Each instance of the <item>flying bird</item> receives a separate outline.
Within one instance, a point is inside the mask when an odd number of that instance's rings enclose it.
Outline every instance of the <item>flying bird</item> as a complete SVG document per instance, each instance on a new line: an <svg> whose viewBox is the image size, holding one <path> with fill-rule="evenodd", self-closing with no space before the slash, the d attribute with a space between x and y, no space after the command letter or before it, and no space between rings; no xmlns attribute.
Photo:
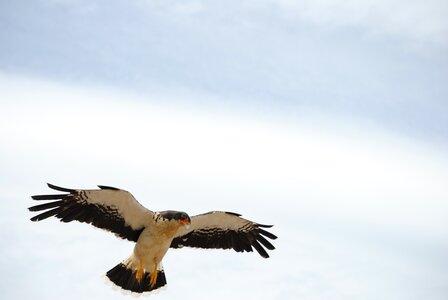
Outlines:
<svg viewBox="0 0 448 300"><path fill-rule="evenodd" d="M48 184L49 188L64 193L31 196L35 200L46 200L51 201L30 207L29 211L37 211L42 212L31 218L31 221L40 221L54 216L63 222L80 221L111 232L117 236L135 243L133 253L126 259L107 272L106 276L115 284L123 289L138 293L156 290L167 284L166 277L161 262L169 248L193 247L198 248L233 249L238 252L252 252L254 248L264 258L270 257L265 249L272 250L276 248L265 238L275 240L276 236L262 228L269 228L273 225L264 225L244 219L237 213L218 211L214 211L190 217L186 212L169 210L154 212L144 207L127 191L113 187L98 185L99 189L70 189Z"/></svg>

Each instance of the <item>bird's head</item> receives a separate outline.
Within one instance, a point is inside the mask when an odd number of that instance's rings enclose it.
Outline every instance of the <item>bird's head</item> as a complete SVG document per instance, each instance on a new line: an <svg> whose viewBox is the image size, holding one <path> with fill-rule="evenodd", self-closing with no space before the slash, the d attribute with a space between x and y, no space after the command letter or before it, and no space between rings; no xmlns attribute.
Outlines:
<svg viewBox="0 0 448 300"><path fill-rule="evenodd" d="M169 210L165 211L159 212L159 215L164 219L170 221L175 220L173 221L177 221L182 225L189 226L191 222L191 220L188 214L184 212Z"/></svg>

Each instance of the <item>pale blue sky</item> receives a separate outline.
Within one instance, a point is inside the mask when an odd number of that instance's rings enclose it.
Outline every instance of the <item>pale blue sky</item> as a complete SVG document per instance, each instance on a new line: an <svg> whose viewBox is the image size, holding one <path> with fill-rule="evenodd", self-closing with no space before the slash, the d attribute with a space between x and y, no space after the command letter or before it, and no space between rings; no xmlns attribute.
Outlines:
<svg viewBox="0 0 448 300"><path fill-rule="evenodd" d="M232 109L244 107L255 110L300 112L307 108L333 111L338 114L350 114L370 119L384 126L446 140L448 130L446 97L448 88L445 82L448 75L446 1L363 1L363 5L355 1L213 1L97 1L78 1L2 1L0 10L1 28L0 67L4 71L92 85L113 85L142 92L168 92L182 95L186 92L219 95L226 99L219 104ZM184 101L191 104L191 97L184 97Z"/></svg>
<svg viewBox="0 0 448 300"><path fill-rule="evenodd" d="M445 299L447 292L448 164L447 147L448 7L445 1L292 1L68 1L0 1L0 184L1 238L0 263L5 272L0 275L0 298L30 299L117 299L130 298L104 284L101 276L131 253L132 245L84 224L63 224L53 220L34 224L26 207L33 205L29 195L47 192L45 182L76 188L92 188L97 184L117 186L129 190L150 210L177 209L196 214L215 209L239 212L249 219L274 224L273 231L279 238L269 260L230 252L183 250L169 252L164 263L169 287L154 297L162 299L246 298L275 299Z"/></svg>

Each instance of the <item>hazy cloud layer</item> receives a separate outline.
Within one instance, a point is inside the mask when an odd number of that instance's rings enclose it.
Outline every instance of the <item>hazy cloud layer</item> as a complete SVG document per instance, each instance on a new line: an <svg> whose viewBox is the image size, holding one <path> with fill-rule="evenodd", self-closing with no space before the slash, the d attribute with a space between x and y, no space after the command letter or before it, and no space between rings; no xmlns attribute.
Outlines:
<svg viewBox="0 0 448 300"><path fill-rule="evenodd" d="M362 117L388 128L431 139L447 141L447 107L446 103L448 68L446 53L446 5L442 2L369 1L361 3L350 1L329 2L325 1L233 1L224 3L216 1L130 1L15 1L0 3L1 27L0 69L17 74L32 74L58 80L91 85L112 85L144 93L199 95L208 94L207 101L195 101L194 105L218 106L234 110L300 115L309 109L324 110L337 114Z"/></svg>
<svg viewBox="0 0 448 300"><path fill-rule="evenodd" d="M102 274L131 253L133 245L84 224L63 224L55 220L36 224L29 221L30 194L45 193L45 181L77 188L92 188L96 184L119 186L132 192L142 203L155 210L180 209L194 214L216 209L236 211L253 220L275 224L276 248L269 260L231 252L183 250L169 252L165 262L169 287L156 297L163 299L247 298L270 299L420 299L443 300L447 294L447 199L448 84L446 3L439 1L330 1L108 1L62 0L22 1L0 1L0 191L0 237L3 245L0 249L0 299L122 299L126 297L103 284Z"/></svg>
<svg viewBox="0 0 448 300"><path fill-rule="evenodd" d="M405 1L401 0L385 1L370 0L361 2L356 0L340 1L330 1L326 0L308 1L280 0L281 7L302 19L329 28L346 27L357 28L371 33L375 35L391 35L391 37L409 39L421 43L433 43L447 45L448 39L448 21L446 17L448 13L448 5L446 1L440 0L421 1L417 0L413 1Z"/></svg>
<svg viewBox="0 0 448 300"><path fill-rule="evenodd" d="M446 201L447 158L445 153L389 133L385 133L356 120L341 122L328 116L312 115L294 124L274 119L152 104L134 95L114 90L94 90L23 78L0 77L0 137L3 145L0 151L1 227L0 237L6 246L0 249L0 263L8 272L1 276L0 287L3 298L37 299L76 299L90 297L101 299L123 299L123 295L103 283L102 274L132 253L132 244L84 224L66 224L53 220L35 224L28 220L31 215L25 208L33 205L29 195L47 192L45 181L77 188L93 188L95 184L107 184L128 189L145 205L154 210L179 209L195 214L215 209L235 211L257 221L276 224L273 230L279 237L271 258L267 260L249 254L185 249L169 252L164 262L170 287L156 296L162 299L182 298L187 299L207 298L224 299L231 297L270 299L406 299L414 297L442 300L446 297L448 208Z"/></svg>

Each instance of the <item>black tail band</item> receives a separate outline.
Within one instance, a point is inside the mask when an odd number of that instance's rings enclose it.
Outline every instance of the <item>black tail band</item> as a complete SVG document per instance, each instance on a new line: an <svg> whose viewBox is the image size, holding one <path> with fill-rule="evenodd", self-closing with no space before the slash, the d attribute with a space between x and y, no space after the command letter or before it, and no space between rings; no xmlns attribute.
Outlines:
<svg viewBox="0 0 448 300"><path fill-rule="evenodd" d="M155 290L166 285L167 284L165 274L163 270L158 270L157 280L154 286L150 286L150 274L145 272L144 271L143 276L140 282L137 280L136 275L137 272L133 270L128 268L122 262L107 272L106 276L115 284L126 290L134 292L139 293Z"/></svg>

